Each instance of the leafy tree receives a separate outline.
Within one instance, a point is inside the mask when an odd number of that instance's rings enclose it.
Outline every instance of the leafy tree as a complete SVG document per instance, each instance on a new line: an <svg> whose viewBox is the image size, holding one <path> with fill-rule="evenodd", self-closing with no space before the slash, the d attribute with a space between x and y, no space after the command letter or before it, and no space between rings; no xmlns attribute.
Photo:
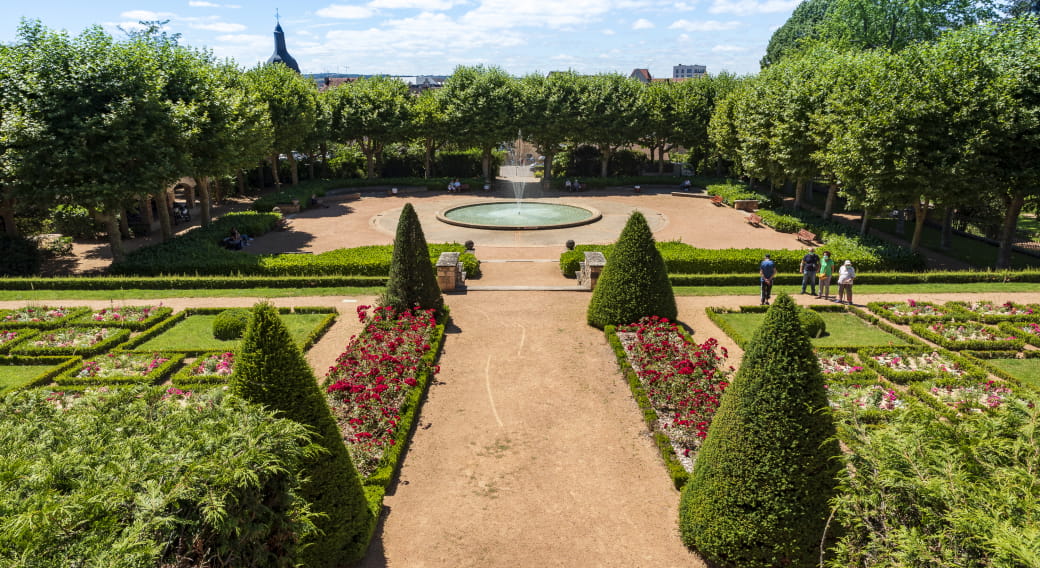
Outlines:
<svg viewBox="0 0 1040 568"><path fill-rule="evenodd" d="M398 79L384 76L376 76L345 84L332 90L329 98L331 114L331 132L335 141L341 143L352 141L358 144L365 156L367 177L371 179L376 176L376 157L381 155L386 144L404 140L410 123L410 97L408 86Z"/></svg>
<svg viewBox="0 0 1040 568"><path fill-rule="evenodd" d="M597 282L587 312L587 320L590 325L601 329L606 326L633 323L646 316L658 316L670 319L676 319L677 309L674 295L663 260L654 243L653 235L642 213L636 211L631 214L615 245Z"/></svg>
<svg viewBox="0 0 1040 568"><path fill-rule="evenodd" d="M552 162L562 144L572 137L578 127L578 122L583 83L576 71L552 72L546 77L536 73L523 78L520 84L522 96L522 102L520 106L522 131L525 139L531 141L545 160L544 180L552 180Z"/></svg>
<svg viewBox="0 0 1040 568"><path fill-rule="evenodd" d="M380 305L392 307L397 313L417 306L423 309L434 309L440 312L443 308L443 299L438 285L425 238L417 214L410 203L406 203L401 213L397 227L387 286L380 300Z"/></svg>
<svg viewBox="0 0 1040 568"><path fill-rule="evenodd" d="M451 135L451 131L443 101L439 90L425 90L412 102L411 125L409 130L417 138L423 149L424 155L424 177L428 179L433 175L433 164L436 151L444 145Z"/></svg>
<svg viewBox="0 0 1040 568"><path fill-rule="evenodd" d="M640 92L643 87L642 82L617 74L601 74L582 78L585 85L581 102L581 109L575 142L586 142L597 147L601 153L601 177L607 177L610 159L613 154L618 148L633 143L640 137L646 116L645 111L641 103Z"/></svg>
<svg viewBox="0 0 1040 568"><path fill-rule="evenodd" d="M687 160L691 165L698 166L704 163L711 155L714 149L709 136L709 124L720 100L737 85L738 79L732 74L723 73L694 80L688 80L674 85L676 98L674 114L675 128L674 139L677 145L685 149L689 156Z"/></svg>
<svg viewBox="0 0 1040 568"><path fill-rule="evenodd" d="M641 127L640 144L651 150L651 160L656 153L658 161L658 173L664 173L664 154L674 149L679 135L680 107L680 100L687 93L679 89L675 83L667 82L654 82L644 86L640 93L640 104L645 114ZM696 83L696 81L686 81L683 83Z"/></svg>
<svg viewBox="0 0 1040 568"><path fill-rule="evenodd" d="M821 38L826 42L856 49L867 49L880 48L899 51L915 43L935 41L946 31L993 19L997 14L995 0L968 2L957 0L921 0L914 3L894 0L835 0L821 26Z"/></svg>
<svg viewBox="0 0 1040 568"><path fill-rule="evenodd" d="M790 297L782 293L766 313L766 318L749 343L740 369L724 395L695 463L689 482L683 488L679 513L682 541L713 563L744 568L783 566L809 567L818 565L821 542L825 541L830 499L835 495L840 452L819 364L798 317L798 307Z"/></svg>
<svg viewBox="0 0 1040 568"><path fill-rule="evenodd" d="M306 566L339 566L358 560L364 555L374 527L375 519L367 503L359 478L325 398L310 367L273 306L265 301L254 305L252 318L246 329L229 384L231 393L275 411L279 417L287 418L310 427L314 433L314 441L324 450L310 455L303 465L307 480L301 488L301 496L309 502L314 511L323 515L315 524L322 533L303 553Z"/></svg>
<svg viewBox="0 0 1040 568"><path fill-rule="evenodd" d="M285 154L291 166L292 184L298 183L298 171L294 151L306 149L308 139L315 125L317 109L317 89L312 81L301 76L287 66L279 64L258 66L246 72L247 83L251 91L267 105L272 127L273 142L267 151L271 154L272 172L276 185L280 184L278 171L279 155Z"/></svg>
<svg viewBox="0 0 1040 568"><path fill-rule="evenodd" d="M482 169L484 178L489 181L492 177L491 166L491 151L501 143L516 138L518 126L516 118L518 113L519 89L516 81L498 67L485 67L481 65L474 67L459 66L445 82L442 88L444 107L456 142L479 148L482 153Z"/></svg>
<svg viewBox="0 0 1040 568"><path fill-rule="evenodd" d="M761 61L761 66L765 68L780 62L782 58L799 50L807 43L819 37L821 27L835 0L804 0L797 6L792 14L784 24L773 33L767 46L765 55Z"/></svg>

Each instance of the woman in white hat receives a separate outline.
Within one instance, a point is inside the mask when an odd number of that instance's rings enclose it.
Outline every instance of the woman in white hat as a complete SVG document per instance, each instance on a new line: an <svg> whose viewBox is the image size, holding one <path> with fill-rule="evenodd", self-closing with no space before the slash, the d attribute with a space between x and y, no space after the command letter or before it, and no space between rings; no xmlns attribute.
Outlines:
<svg viewBox="0 0 1040 568"><path fill-rule="evenodd" d="M838 304L846 303L851 305L853 304L852 291L854 280L856 274L854 269L850 260L845 260L839 270L838 285Z"/></svg>

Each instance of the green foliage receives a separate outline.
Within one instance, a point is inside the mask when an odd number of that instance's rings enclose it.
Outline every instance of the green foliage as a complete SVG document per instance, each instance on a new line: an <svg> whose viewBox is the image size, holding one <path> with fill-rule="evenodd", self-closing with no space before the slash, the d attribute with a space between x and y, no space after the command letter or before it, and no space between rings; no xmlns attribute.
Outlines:
<svg viewBox="0 0 1040 568"><path fill-rule="evenodd" d="M662 258L655 245L652 234L643 215L638 211L631 214L612 251L594 289L587 311L587 320L590 325L601 329L608 325L632 323L643 317L655 315L675 320L677 313L676 303Z"/></svg>
<svg viewBox="0 0 1040 568"><path fill-rule="evenodd" d="M241 308L235 308L226 310L219 313L213 321L213 337L220 340L231 340L241 338L252 316L250 310Z"/></svg>
<svg viewBox="0 0 1040 568"><path fill-rule="evenodd" d="M785 23L772 34L766 49L766 53L760 62L763 68L778 63L782 58L795 53L807 42L816 38L820 35L820 28L835 0L805 0L798 5Z"/></svg>
<svg viewBox="0 0 1040 568"><path fill-rule="evenodd" d="M42 261L42 255L34 242L23 237L6 234L0 234L0 271L0 276L31 276L39 274Z"/></svg>
<svg viewBox="0 0 1040 568"><path fill-rule="evenodd" d="M826 323L821 315L817 311L806 308L800 308L798 311L798 319L803 329L810 338L814 338L821 337L826 331Z"/></svg>
<svg viewBox="0 0 1040 568"><path fill-rule="evenodd" d="M72 205L57 205L51 212L51 218L55 231L71 237L93 239L104 230L85 207Z"/></svg>
<svg viewBox="0 0 1040 568"><path fill-rule="evenodd" d="M781 233L795 233L804 228L802 221L796 217L775 212L775 211L763 209L757 212L762 219L764 224Z"/></svg>
<svg viewBox="0 0 1040 568"><path fill-rule="evenodd" d="M0 495L0 562L6 566L107 566L140 567L188 565L291 566L300 561L300 541L314 534L313 515L297 497L301 477L297 474L301 461L315 452L304 427L219 392L193 394L190 405L160 389L137 388L59 397L41 389L8 395L0 404L0 440L6 456L1 467L6 489Z"/></svg>
<svg viewBox="0 0 1040 568"><path fill-rule="evenodd" d="M770 308L765 321L748 345L740 370L725 393L682 495L679 519L683 542L714 563L745 568L783 566L815 567L825 533L830 500L835 494L840 452L818 361L798 320L796 303L782 293Z"/></svg>
<svg viewBox="0 0 1040 568"><path fill-rule="evenodd" d="M401 212L395 237L393 255L387 287L380 299L380 305L391 307L396 311L402 311L417 306L423 309L433 309L439 312L443 309L443 301L420 222L411 204L407 203Z"/></svg>
<svg viewBox="0 0 1040 568"><path fill-rule="evenodd" d="M308 566L338 566L358 560L363 556L375 525L375 519L367 505L358 475L340 436L338 428L313 374L301 351L295 344L273 306L267 303L260 303L253 307L253 317L246 331L229 384L230 392L275 411L277 415L307 426L314 432L314 439L325 451L306 460L303 466L307 480L301 488L301 495L321 517L316 523L321 533L304 552L304 564Z"/></svg>

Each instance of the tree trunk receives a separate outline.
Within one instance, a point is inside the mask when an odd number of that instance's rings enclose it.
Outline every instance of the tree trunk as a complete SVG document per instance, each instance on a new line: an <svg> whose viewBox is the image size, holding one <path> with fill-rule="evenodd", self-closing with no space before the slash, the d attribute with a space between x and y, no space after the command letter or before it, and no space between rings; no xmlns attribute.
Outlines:
<svg viewBox="0 0 1040 568"><path fill-rule="evenodd" d="M279 174L279 155L276 153L271 156L271 168L273 179L273 184L276 189L280 189L281 185Z"/></svg>
<svg viewBox="0 0 1040 568"><path fill-rule="evenodd" d="M265 186L265 176L264 172L265 168L265 164L262 160L258 168L259 188L262 190Z"/></svg>
<svg viewBox="0 0 1040 568"><path fill-rule="evenodd" d="M245 194L246 186L246 180L245 171L239 170L236 175L237 179L237 189L236 196L241 197Z"/></svg>
<svg viewBox="0 0 1040 568"><path fill-rule="evenodd" d="M298 165L294 152L292 150L286 155L290 165L291 182L294 186L299 184Z"/></svg>
<svg viewBox="0 0 1040 568"><path fill-rule="evenodd" d="M315 167L316 155L312 152L308 154L308 180L315 180Z"/></svg>
<svg viewBox="0 0 1040 568"><path fill-rule="evenodd" d="M548 181L552 181L553 177L552 170L552 161L555 155L555 149L549 149L542 152L544 158L543 163L543 180Z"/></svg>
<svg viewBox="0 0 1040 568"><path fill-rule="evenodd" d="M432 176L432 168L434 152L434 143L431 139L426 139L423 144L424 148L424 179L430 179Z"/></svg>
<svg viewBox="0 0 1040 568"><path fill-rule="evenodd" d="M120 234L122 239L126 239L133 238L129 224L128 219L128 213L125 207L123 207L120 212L119 219L118 218Z"/></svg>
<svg viewBox="0 0 1040 568"><path fill-rule="evenodd" d="M322 175L326 177L331 177L331 171L328 165L328 156L327 143L323 142L319 145L319 149L321 156L321 162L322 166L321 171Z"/></svg>
<svg viewBox="0 0 1040 568"><path fill-rule="evenodd" d="M658 172L659 174L663 174L665 165L664 156L666 149L664 144L662 144L659 149Z"/></svg>
<svg viewBox="0 0 1040 568"><path fill-rule="evenodd" d="M795 192L795 196L793 208L797 210L801 209L805 191L805 179L800 177L796 179Z"/></svg>
<svg viewBox="0 0 1040 568"><path fill-rule="evenodd" d="M612 153L612 151L609 146L604 147L602 146L600 147L601 153L601 173L600 177L604 178L608 177L609 169L609 164Z"/></svg>
<svg viewBox="0 0 1040 568"><path fill-rule="evenodd" d="M185 196L186 206L189 210L195 208L196 198L196 189L197 185L189 185L185 190ZM197 184L197 180L194 181Z"/></svg>
<svg viewBox="0 0 1040 568"><path fill-rule="evenodd" d="M172 228L170 214L170 207L166 195L166 189L161 189L151 195L156 202L160 226L160 232L162 241L166 241L172 238L173 233Z"/></svg>
<svg viewBox="0 0 1040 568"><path fill-rule="evenodd" d="M152 210L152 199L149 195L145 195L139 198L139 207L142 218L147 224L150 230L152 225L156 220Z"/></svg>
<svg viewBox="0 0 1040 568"><path fill-rule="evenodd" d="M14 236L18 236L19 234L16 224L14 205L14 199L6 198L0 202L0 219L2 219L4 227L4 231L7 235Z"/></svg>
<svg viewBox="0 0 1040 568"><path fill-rule="evenodd" d="M488 183L492 179L490 175L490 166L491 162L492 146L487 146L483 149L482 158L482 169L484 180Z"/></svg>
<svg viewBox="0 0 1040 568"><path fill-rule="evenodd" d="M952 206L947 206L944 210L942 225L940 244L940 248L947 250L952 248L952 224L955 208Z"/></svg>
<svg viewBox="0 0 1040 568"><path fill-rule="evenodd" d="M831 220L833 214L834 205L838 184L832 180L828 187L827 195L823 217L826 220Z"/></svg>
<svg viewBox="0 0 1040 568"><path fill-rule="evenodd" d="M366 146L364 151L366 160L366 179L375 179L375 149L370 147Z"/></svg>
<svg viewBox="0 0 1040 568"><path fill-rule="evenodd" d="M209 178L205 176L195 178L197 188L199 191L199 199L201 207L200 216L200 223L203 228L209 226L211 218L211 202Z"/></svg>
<svg viewBox="0 0 1040 568"><path fill-rule="evenodd" d="M1000 242L996 264L996 269L1011 269L1012 246L1016 232L1018 219L1021 213L1025 200L1025 192L1022 190L1015 190L1012 194L1001 227Z"/></svg>
<svg viewBox="0 0 1040 568"><path fill-rule="evenodd" d="M923 230L927 215L929 203L929 199L922 200L918 198L914 200L913 206L915 213L915 224L914 231L911 242L911 250L917 253L920 249L920 245L923 233Z"/></svg>
<svg viewBox="0 0 1040 568"><path fill-rule="evenodd" d="M867 236L869 231L869 227L870 215L871 213L869 208L865 208L862 213L861 225L860 230L860 236Z"/></svg>
<svg viewBox="0 0 1040 568"><path fill-rule="evenodd" d="M125 252L123 246L118 217L107 210L104 214L100 215L105 224L107 232L109 236L109 241L114 263L122 261L125 257Z"/></svg>
<svg viewBox="0 0 1040 568"><path fill-rule="evenodd" d="M815 182L810 178L806 184L805 191L804 199L806 199L809 203L813 202Z"/></svg>
<svg viewBox="0 0 1040 568"><path fill-rule="evenodd" d="M721 177L724 172L724 166L723 159L719 156L716 160L716 176Z"/></svg>

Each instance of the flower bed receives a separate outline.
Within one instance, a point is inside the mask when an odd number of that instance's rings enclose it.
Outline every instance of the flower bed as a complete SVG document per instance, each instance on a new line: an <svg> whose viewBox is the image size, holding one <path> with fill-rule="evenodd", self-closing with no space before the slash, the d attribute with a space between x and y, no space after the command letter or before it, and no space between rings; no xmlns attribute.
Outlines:
<svg viewBox="0 0 1040 568"><path fill-rule="evenodd" d="M986 373L962 357L951 352L931 350L924 348L909 347L896 349L884 348L880 349L874 348L859 350L859 359L886 378L897 383L904 383L932 378L958 378L985 379Z"/></svg>
<svg viewBox="0 0 1040 568"><path fill-rule="evenodd" d="M831 409L840 414L848 414L849 418L865 423L877 423L889 418L892 413L907 408L907 402L904 395L887 385L883 385L875 381L866 382L838 382L826 384Z"/></svg>
<svg viewBox="0 0 1040 568"><path fill-rule="evenodd" d="M929 324L911 324L911 330L919 336L948 349L959 350L965 349L978 350L989 350L993 349L1008 350L1022 349L1025 343L1024 339L1007 333L996 327L972 321L964 322L937 322Z"/></svg>
<svg viewBox="0 0 1040 568"><path fill-rule="evenodd" d="M95 310L77 319L75 323L102 324L111 327L124 327L135 330L140 330L150 327L171 314L172 308L160 306L145 305L141 306L120 306Z"/></svg>
<svg viewBox="0 0 1040 568"><path fill-rule="evenodd" d="M26 339L37 333L34 329L24 328L23 329L7 330L0 331L0 354L7 353Z"/></svg>
<svg viewBox="0 0 1040 568"><path fill-rule="evenodd" d="M923 302L909 299L905 302L869 302L866 307L873 312L895 323L904 324L915 322L929 322L946 320L951 318L951 310L941 307L929 302Z"/></svg>
<svg viewBox="0 0 1040 568"><path fill-rule="evenodd" d="M183 357L180 353L172 355L156 353L114 351L103 355L84 359L80 366L57 378L55 382L60 386L75 385L109 385L132 384L151 384L165 378Z"/></svg>
<svg viewBox="0 0 1040 568"><path fill-rule="evenodd" d="M876 378L877 374L863 365L853 354L843 350L816 349L815 352L826 380L859 381Z"/></svg>
<svg viewBox="0 0 1040 568"><path fill-rule="evenodd" d="M234 352L227 351L202 354L172 378L172 383L176 386L193 385L203 385L222 384L227 382L234 369Z"/></svg>
<svg viewBox="0 0 1040 568"><path fill-rule="evenodd" d="M1006 334L1020 338L1025 342L1035 346L1040 347L1040 324L1033 322L1003 322L997 327Z"/></svg>
<svg viewBox="0 0 1040 568"><path fill-rule="evenodd" d="M439 370L434 364L443 335L443 325L438 325L432 310L405 312L394 318L389 308L376 308L369 314L370 306L357 306L358 316L365 324L363 331L351 339L345 350L330 369L323 381L330 405L358 471L367 485L386 486L392 478L417 416L420 403L431 376Z"/></svg>
<svg viewBox="0 0 1040 568"><path fill-rule="evenodd" d="M0 311L0 324L5 328L19 328L52 329L59 327L65 324L87 312L89 308L75 307L26 306L22 308Z"/></svg>
<svg viewBox="0 0 1040 568"><path fill-rule="evenodd" d="M946 306L959 313L963 317L989 323L999 323L1005 321L1040 321L1040 314L1035 307L1008 301L1002 304L996 302L984 301L960 302L948 302Z"/></svg>
<svg viewBox="0 0 1040 568"><path fill-rule="evenodd" d="M931 398L930 402L936 401L943 406L958 413L977 413L1002 408L1012 401L1021 400L1007 384L990 380L990 381L964 383L960 382L949 383L940 381L916 385L916 393L924 399Z"/></svg>
<svg viewBox="0 0 1040 568"><path fill-rule="evenodd" d="M125 341L128 337L130 332L126 329L102 327L71 327L52 330L46 330L19 345L12 349L12 353L26 355L77 355L88 356L104 352Z"/></svg>

